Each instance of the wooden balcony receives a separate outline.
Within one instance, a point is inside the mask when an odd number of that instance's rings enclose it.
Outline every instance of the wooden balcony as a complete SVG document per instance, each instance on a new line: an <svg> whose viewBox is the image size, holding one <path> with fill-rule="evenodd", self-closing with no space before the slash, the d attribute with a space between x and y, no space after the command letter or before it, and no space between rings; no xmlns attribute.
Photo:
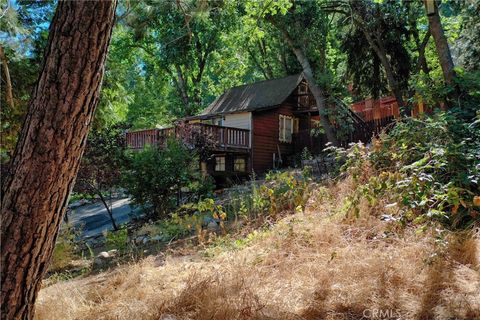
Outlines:
<svg viewBox="0 0 480 320"><path fill-rule="evenodd" d="M191 124L183 124L171 128L159 129L151 129L126 132L126 141L128 148L136 150L141 149L148 145L163 147L169 138L175 138L181 140L187 145L194 148L196 144L202 142L208 144L213 151L247 152L250 148L250 130L244 129L197 123Z"/></svg>

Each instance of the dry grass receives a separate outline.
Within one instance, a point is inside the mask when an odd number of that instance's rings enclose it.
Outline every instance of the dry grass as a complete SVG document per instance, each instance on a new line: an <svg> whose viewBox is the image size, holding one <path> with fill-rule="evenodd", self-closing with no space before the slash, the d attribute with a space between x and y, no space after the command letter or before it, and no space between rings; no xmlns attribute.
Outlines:
<svg viewBox="0 0 480 320"><path fill-rule="evenodd" d="M258 233L247 245L234 249L215 248L220 252L210 259L198 255L180 256L168 255L163 263L162 258L149 258L137 264L120 267L113 271L95 276L56 284L41 290L36 311L38 319L278 319L388 319L387 315L403 319L480 319L480 241L471 234L446 234L446 241L436 241L434 232L419 235L414 230L397 228L393 223L381 221L370 212L371 208L365 207L361 218L348 221L339 218L337 207L344 194L350 193L350 185L345 182L314 195L306 213L293 215L283 219L265 233ZM376 309L384 312L374 317Z"/></svg>

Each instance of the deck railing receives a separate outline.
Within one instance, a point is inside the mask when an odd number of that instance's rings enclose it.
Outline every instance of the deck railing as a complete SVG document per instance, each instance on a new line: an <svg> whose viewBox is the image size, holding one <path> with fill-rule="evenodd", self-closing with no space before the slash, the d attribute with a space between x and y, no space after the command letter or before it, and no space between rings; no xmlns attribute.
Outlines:
<svg viewBox="0 0 480 320"><path fill-rule="evenodd" d="M246 149L250 148L250 130L244 129L197 123L185 124L170 128L160 129L150 129L127 132L126 137L127 146L131 149L142 149L147 145L163 146L169 137L175 137L182 140L186 143L192 145L199 141L199 137L208 143L213 147L217 149L237 148Z"/></svg>
<svg viewBox="0 0 480 320"><path fill-rule="evenodd" d="M250 148L250 130L237 128L212 125L206 124L196 123L190 125L199 130L201 134L211 138L217 146L222 147L245 148Z"/></svg>
<svg viewBox="0 0 480 320"><path fill-rule="evenodd" d="M159 140L159 129L148 129L146 130L142 130L127 132L126 137L126 142L128 147L132 149L141 149L148 145L157 145Z"/></svg>

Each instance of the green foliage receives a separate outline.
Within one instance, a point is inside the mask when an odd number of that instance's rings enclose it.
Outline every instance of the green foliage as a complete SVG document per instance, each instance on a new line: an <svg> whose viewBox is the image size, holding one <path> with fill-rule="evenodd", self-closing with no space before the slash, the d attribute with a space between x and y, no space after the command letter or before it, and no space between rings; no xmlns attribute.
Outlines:
<svg viewBox="0 0 480 320"><path fill-rule="evenodd" d="M303 151L302 149L301 158L303 160L311 160L313 159L313 155L311 153L308 149L307 147L304 147Z"/></svg>
<svg viewBox="0 0 480 320"><path fill-rule="evenodd" d="M200 241L203 241L204 234L203 229L206 219L210 220L214 219L220 223L220 227L224 229L223 221L228 218L222 205L216 204L212 198L207 198L196 203L189 203L179 207L165 219L152 224L147 225L140 230L140 233L147 234L152 237L156 237L161 241L169 241L187 236L191 234L195 231L199 237Z"/></svg>
<svg viewBox="0 0 480 320"><path fill-rule="evenodd" d="M182 216L176 213L173 213L170 219L166 219L162 221L157 224L158 228L158 234L163 241L170 241L173 239L179 239L186 236L190 235L194 229L201 230L202 226L200 225L202 224L201 217L195 214L191 215L184 215Z"/></svg>
<svg viewBox="0 0 480 320"><path fill-rule="evenodd" d="M219 56L213 53L222 48L223 43L231 29L235 26L237 17L233 3L226 1L209 2L183 1L152 1L140 3L134 6L126 20L126 24L131 30L133 37L130 42L131 47L141 48L148 58L147 72L151 72L150 68L154 68L169 76L173 83L168 83L171 106L171 111L176 117L191 115L199 111L208 96L208 85L215 75L212 71L218 62L213 60Z"/></svg>
<svg viewBox="0 0 480 320"><path fill-rule="evenodd" d="M82 158L75 185L73 190L77 193L87 194L91 196L98 195L102 192L106 192L119 185L121 177L121 171L126 162L126 158L124 154L125 148L125 125L119 124L114 124L91 132L88 137L87 144Z"/></svg>
<svg viewBox="0 0 480 320"><path fill-rule="evenodd" d="M475 200L480 194L480 117L472 122L463 122L455 112L440 112L431 116L418 119L407 119L398 123L388 134L384 133L374 144L371 151L357 144L349 150L344 169L350 173L358 187L353 195L348 199L347 209L358 214L358 206L361 198L367 199L372 206L382 201L388 202L390 207L398 207L397 218L404 222L422 223L436 221L453 228L467 227L479 221L479 207Z"/></svg>
<svg viewBox="0 0 480 320"><path fill-rule="evenodd" d="M269 173L264 184L259 187L253 181L251 188L231 194L220 204L212 198L207 198L199 202L186 204L179 207L166 218L155 223L147 225L140 230L140 234L147 234L152 237L157 237L162 241L169 241L187 236L195 232L200 242L204 242L207 231L204 227L210 221L215 221L222 232L226 233L226 221L251 220L269 216L273 217L283 211L298 212L304 210L311 191L309 187L310 180L310 174L307 170L293 174L291 172Z"/></svg>
<svg viewBox="0 0 480 320"><path fill-rule="evenodd" d="M131 152L129 155L129 162L125 171L124 176L123 183L129 194L132 194L132 201L136 204L144 206L151 205L158 218L164 217L170 208L175 205L176 196L182 188L190 186L192 183L201 179L199 171L197 158L192 151L188 150L184 145L175 140L167 141L166 147L161 149L149 146L144 150L137 152Z"/></svg>
<svg viewBox="0 0 480 320"><path fill-rule="evenodd" d="M115 231L107 231L104 233L105 241L108 250L116 249L120 251L124 251L127 248L128 244L128 231L125 227Z"/></svg>
<svg viewBox="0 0 480 320"><path fill-rule="evenodd" d="M71 265L72 260L78 259L77 250L78 252L78 243L77 239L79 236L79 232L70 225L65 226L67 227L61 229L58 236L53 252L49 268L49 271L59 271L66 268Z"/></svg>
<svg viewBox="0 0 480 320"><path fill-rule="evenodd" d="M230 196L228 201L225 207L229 217L235 217L236 220L240 217L255 218L262 216L269 215L274 216L281 212L286 210L295 212L304 210L310 193L309 184L311 180L309 171L307 169L302 172L293 174L290 172L271 172L266 175L265 181L262 185L258 186L253 181L251 189L246 192L237 193Z"/></svg>
<svg viewBox="0 0 480 320"><path fill-rule="evenodd" d="M461 21L459 36L458 40L453 43L454 47L459 54L459 62L462 67L469 71L480 70L480 60L478 57L480 53L480 22L478 18L478 14L480 11L480 2L476 1L459 1L455 4L461 6L460 14L452 15L451 20L457 20L457 25ZM457 19L459 15L462 19Z"/></svg>
<svg viewBox="0 0 480 320"><path fill-rule="evenodd" d="M43 52L48 34L48 22L53 15L54 7L53 1L40 1L36 2L26 1L18 1L13 5L12 0L2 1L0 12L0 45L3 49L5 54L12 84L14 108L6 103L5 84L3 61L1 66L0 109L1 124L0 129L1 140L0 151L0 161L4 167L13 152L23 121L27 108L30 95L37 80L43 56Z"/></svg>
<svg viewBox="0 0 480 320"><path fill-rule="evenodd" d="M390 93L387 86L388 82L380 59L372 46L367 40L365 33L370 34L378 46L382 46L389 57L396 80L403 90L407 89L412 63L410 53L408 49L412 28L408 28L408 6L399 1L390 1L376 2L360 0L350 2L351 9L346 9L346 19L339 19L339 28L344 28L345 32L342 38L341 50L347 54L347 71L353 82L354 90L362 96L369 96L377 97Z"/></svg>
<svg viewBox="0 0 480 320"><path fill-rule="evenodd" d="M200 200L204 198L208 198L213 196L213 192L215 188L215 180L209 175L205 176L201 176L195 175L195 179L191 181L188 185L188 190L191 195L191 201Z"/></svg>

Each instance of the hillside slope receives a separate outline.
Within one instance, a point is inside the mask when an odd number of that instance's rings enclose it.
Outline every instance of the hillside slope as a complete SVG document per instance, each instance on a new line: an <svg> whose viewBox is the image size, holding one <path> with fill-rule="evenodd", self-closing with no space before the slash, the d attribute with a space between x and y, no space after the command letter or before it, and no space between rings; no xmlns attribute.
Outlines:
<svg viewBox="0 0 480 320"><path fill-rule="evenodd" d="M430 230L420 233L412 228L400 228L396 222L380 220L379 214L366 208L359 219L345 219L339 207L344 196L351 191L350 183L342 182L327 189L320 187L313 195L305 212L287 216L269 227L250 234L244 239L223 238L201 251L188 250L184 255L178 252L147 259L139 263L121 267L113 271L85 278L56 284L41 290L36 313L38 319L360 319L480 319L480 240L472 234L460 234Z"/></svg>

